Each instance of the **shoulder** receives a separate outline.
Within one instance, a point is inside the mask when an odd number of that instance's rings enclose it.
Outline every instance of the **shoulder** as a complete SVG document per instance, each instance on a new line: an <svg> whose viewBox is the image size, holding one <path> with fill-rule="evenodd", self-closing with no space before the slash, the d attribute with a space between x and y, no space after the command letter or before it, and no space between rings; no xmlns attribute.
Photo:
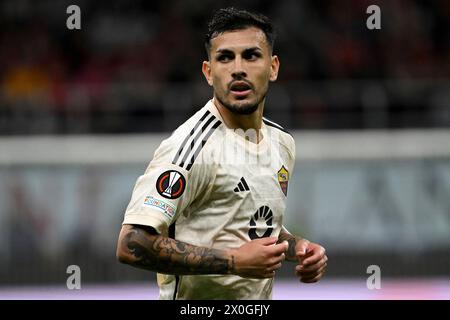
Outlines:
<svg viewBox="0 0 450 320"><path fill-rule="evenodd" d="M200 153L205 149L205 146L213 134L218 131L217 129L222 123L208 108L203 107L176 129L167 139L163 140L159 147L155 153L155 158L163 157L165 161L170 161L171 163L189 171L195 162Z"/></svg>
<svg viewBox="0 0 450 320"><path fill-rule="evenodd" d="M270 127L277 129L291 136L292 136L284 127L277 123L271 120L266 117L261 118L263 119L264 124L265 124Z"/></svg>
<svg viewBox="0 0 450 320"><path fill-rule="evenodd" d="M292 158L295 158L295 141L293 135L284 128L284 127L277 123L265 117L263 117L263 121L266 126L271 130L271 138L279 143L281 147L284 147L289 153Z"/></svg>

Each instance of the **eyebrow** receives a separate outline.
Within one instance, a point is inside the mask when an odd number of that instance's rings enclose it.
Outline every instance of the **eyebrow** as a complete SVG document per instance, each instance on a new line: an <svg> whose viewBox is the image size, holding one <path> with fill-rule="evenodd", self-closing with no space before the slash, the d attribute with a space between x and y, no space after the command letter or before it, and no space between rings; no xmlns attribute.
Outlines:
<svg viewBox="0 0 450 320"><path fill-rule="evenodd" d="M226 54L233 53L233 51L229 49L219 49L215 51L217 52L215 53L220 54ZM245 48L243 52L260 51L262 51L262 49L258 47L251 47L249 48Z"/></svg>

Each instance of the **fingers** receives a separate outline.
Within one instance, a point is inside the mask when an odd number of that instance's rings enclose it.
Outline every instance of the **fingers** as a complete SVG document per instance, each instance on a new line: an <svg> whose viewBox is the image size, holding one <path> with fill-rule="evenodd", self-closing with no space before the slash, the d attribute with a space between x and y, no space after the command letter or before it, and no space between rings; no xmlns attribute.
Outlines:
<svg viewBox="0 0 450 320"><path fill-rule="evenodd" d="M283 252L282 254L271 259L270 258L270 263L266 268L265 270L266 272L264 277L267 278L271 278L275 276L275 271L281 268L282 264L282 263L285 259L285 255Z"/></svg>
<svg viewBox="0 0 450 320"><path fill-rule="evenodd" d="M288 243L287 241L283 241L283 242L272 246L271 248L270 246L270 253L274 255L279 255L283 254L287 251L288 247Z"/></svg>
<svg viewBox="0 0 450 320"><path fill-rule="evenodd" d="M274 264L279 263L284 261L286 257L284 252L283 254L282 252L282 254L273 258L271 262Z"/></svg>
<svg viewBox="0 0 450 320"><path fill-rule="evenodd" d="M301 282L307 283L311 283L319 281L324 274L325 273L326 265L326 264L319 269L315 272L311 272L306 274L303 274L299 276Z"/></svg>
<svg viewBox="0 0 450 320"><path fill-rule="evenodd" d="M285 259L285 253L282 253L282 254L276 257L275 257L270 261L271 263L266 269L267 272L272 273L273 271L273 276L275 275L274 272L282 267L282 263Z"/></svg>
<svg viewBox="0 0 450 320"><path fill-rule="evenodd" d="M274 244L277 243L278 239L279 238L273 237L266 237L258 239L254 240L251 241L255 242L258 242L263 245L265 246L269 246Z"/></svg>
<svg viewBox="0 0 450 320"><path fill-rule="evenodd" d="M322 278L323 274L324 273L321 273L313 277L305 278L300 278L300 282L307 283L314 283L318 281Z"/></svg>
<svg viewBox="0 0 450 320"><path fill-rule="evenodd" d="M316 282L321 279L321 278L325 272L327 266L327 262L322 262L319 264L315 264L317 265L315 266L320 265L317 269L311 270L306 271L302 269L302 266L298 265L296 268L296 272L295 272L300 281L306 283L311 283Z"/></svg>
<svg viewBox="0 0 450 320"><path fill-rule="evenodd" d="M273 272L281 268L282 264L283 263L278 263L268 268L267 269L268 272Z"/></svg>
<svg viewBox="0 0 450 320"><path fill-rule="evenodd" d="M319 249L314 248L311 256L306 258L302 261L302 265L305 267L316 264L318 262L325 257L326 257L324 248L322 247L317 248Z"/></svg>
<svg viewBox="0 0 450 320"><path fill-rule="evenodd" d="M315 263L306 265L304 264L300 264L296 266L296 270L298 270L304 272L310 272L316 270L320 268L324 265L326 265L326 263L328 260L327 256L325 255L324 257Z"/></svg>
<svg viewBox="0 0 450 320"><path fill-rule="evenodd" d="M275 271L281 268L282 267L282 263L285 259L285 254L284 252L277 256L276 256L270 260L270 264L266 269L266 277L268 277L270 278L275 276Z"/></svg>
<svg viewBox="0 0 450 320"><path fill-rule="evenodd" d="M265 274L264 278L273 278L275 275L277 270L281 268L282 264L281 262L276 264L275 264L267 268L266 267Z"/></svg>
<svg viewBox="0 0 450 320"><path fill-rule="evenodd" d="M327 266L326 262L325 264L324 264L313 270L310 270L306 271L301 269L301 266L297 266L295 270L295 272L298 277L305 278L309 278L313 276L317 275L324 272Z"/></svg>

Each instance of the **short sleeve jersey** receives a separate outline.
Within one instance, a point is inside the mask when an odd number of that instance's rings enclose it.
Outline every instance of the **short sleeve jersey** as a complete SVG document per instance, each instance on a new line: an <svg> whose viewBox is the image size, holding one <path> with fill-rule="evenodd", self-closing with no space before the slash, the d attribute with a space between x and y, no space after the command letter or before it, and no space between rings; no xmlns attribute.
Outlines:
<svg viewBox="0 0 450 320"><path fill-rule="evenodd" d="M278 237L282 226L285 209L289 178L293 171L295 159L295 144L293 138L280 126L264 118L261 130L262 140L256 144L245 139L245 133L230 129L226 127L213 101L211 99L207 104L173 132L171 136L162 142L155 152L154 157L143 175L138 178L129 204L126 210L123 224L138 224L152 227L161 234L193 245L219 249L237 248L254 239L272 236ZM161 299L272 299L273 279L250 279L232 275L168 275L158 273L157 277Z"/></svg>

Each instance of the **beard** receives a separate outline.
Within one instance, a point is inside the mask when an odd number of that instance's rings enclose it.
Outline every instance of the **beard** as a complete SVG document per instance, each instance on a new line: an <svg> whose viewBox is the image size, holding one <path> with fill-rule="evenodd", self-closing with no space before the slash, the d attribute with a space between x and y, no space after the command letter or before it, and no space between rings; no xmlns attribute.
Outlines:
<svg viewBox="0 0 450 320"><path fill-rule="evenodd" d="M235 114L244 115L249 115L253 113L258 109L259 103L254 104L250 103L238 104L239 103L231 104L226 102L221 99L221 98L217 97L218 101L226 108L230 111Z"/></svg>
<svg viewBox="0 0 450 320"><path fill-rule="evenodd" d="M253 103L252 102L234 103L229 103L227 102L218 95L217 94L215 95L218 101L226 108L230 111L235 114L244 115L249 115L255 112L258 108L262 101L265 99L267 91L266 91L259 100Z"/></svg>

